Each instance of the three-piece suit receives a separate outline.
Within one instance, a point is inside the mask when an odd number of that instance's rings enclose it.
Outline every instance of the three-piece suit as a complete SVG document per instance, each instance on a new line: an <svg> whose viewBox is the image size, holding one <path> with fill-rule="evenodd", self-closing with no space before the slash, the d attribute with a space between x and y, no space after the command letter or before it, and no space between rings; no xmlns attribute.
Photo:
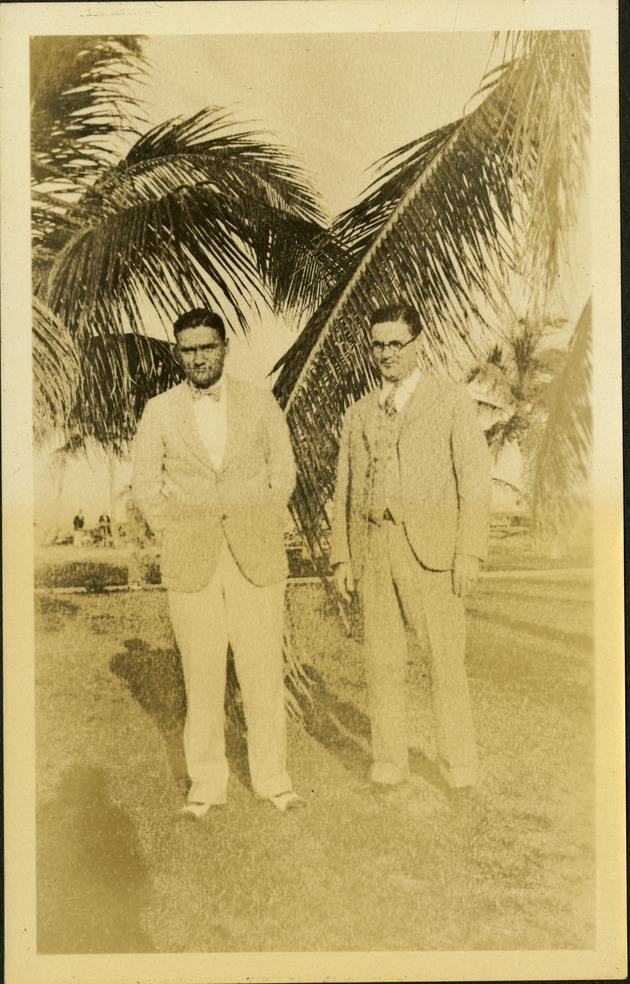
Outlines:
<svg viewBox="0 0 630 984"><path fill-rule="evenodd" d="M349 563L359 586L364 616L365 660L372 734L372 781L391 785L405 780L409 774L405 690L407 651L406 629L429 638L431 688L439 761L446 780L452 787L474 785L477 779L477 754L465 665L465 625L463 599L453 591L453 570L456 554L485 559L490 491L489 453L476 417L475 405L462 387L420 372L414 390L401 411L392 418L385 414L378 389L352 405L345 415L340 445L331 540L331 564Z"/></svg>

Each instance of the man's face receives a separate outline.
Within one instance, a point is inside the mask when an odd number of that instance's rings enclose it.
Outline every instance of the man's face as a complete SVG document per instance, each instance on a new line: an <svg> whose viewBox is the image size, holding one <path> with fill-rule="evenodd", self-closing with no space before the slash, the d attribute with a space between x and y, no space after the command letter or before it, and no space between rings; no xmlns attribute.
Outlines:
<svg viewBox="0 0 630 984"><path fill-rule="evenodd" d="M194 328L185 328L178 333L176 347L176 351L187 379L195 386L201 389L209 388L217 382L221 377L228 348L228 341L223 341L218 331L214 328L202 325Z"/></svg>
<svg viewBox="0 0 630 984"><path fill-rule="evenodd" d="M395 382L406 379L417 366L416 351L416 345L410 328L404 320L384 322L373 325L371 332L371 339L373 356L384 381Z"/></svg>

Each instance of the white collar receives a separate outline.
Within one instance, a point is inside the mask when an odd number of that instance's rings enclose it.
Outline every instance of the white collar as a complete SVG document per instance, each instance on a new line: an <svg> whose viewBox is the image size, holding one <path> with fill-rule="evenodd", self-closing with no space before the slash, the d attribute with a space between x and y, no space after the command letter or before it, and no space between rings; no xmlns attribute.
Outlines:
<svg viewBox="0 0 630 984"><path fill-rule="evenodd" d="M409 376L395 384L392 380L383 383L379 394L379 403L381 407L396 385L397 392L402 391L409 396L415 391L421 376L421 371L419 367L416 367Z"/></svg>

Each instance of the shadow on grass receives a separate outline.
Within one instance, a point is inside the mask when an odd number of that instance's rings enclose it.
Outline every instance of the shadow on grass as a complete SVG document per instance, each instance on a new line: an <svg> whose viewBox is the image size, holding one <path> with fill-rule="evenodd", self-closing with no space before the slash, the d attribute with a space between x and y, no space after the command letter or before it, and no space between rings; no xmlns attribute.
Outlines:
<svg viewBox="0 0 630 984"><path fill-rule="evenodd" d="M184 794L190 786L184 754L183 735L186 710L185 687L179 654L176 648L161 649L152 647L142 639L136 638L124 641L125 651L116 655L110 662L110 670L123 681L141 708L153 718L164 740L171 772L179 788ZM230 652L228 659L226 698L226 752L231 770L245 786L250 784L244 718L237 679Z"/></svg>
<svg viewBox="0 0 630 984"><path fill-rule="evenodd" d="M309 666L309 675L312 681L311 686L312 703L305 712L304 725L308 734L335 756L350 773L362 780L367 779L372 759L369 751L371 732L369 717L352 703L341 699L327 688L321 675ZM409 766L412 774L417 775L430 784L441 790L445 790L445 784L438 766L420 748L409 748Z"/></svg>
<svg viewBox="0 0 630 984"><path fill-rule="evenodd" d="M183 745L183 731L186 703L183 677L178 652L173 648L164 649L152 647L141 639L124 640L125 651L114 656L110 663L110 670L125 683L133 697L144 711L153 718L164 740L171 772L178 786L184 791L187 787L187 773Z"/></svg>
<svg viewBox="0 0 630 984"><path fill-rule="evenodd" d="M110 801L103 771L93 767L77 767L65 773L54 799L44 804L37 815L37 904L38 952L43 953L116 953L153 952L155 948L142 926L141 915L150 901L151 883L133 823L127 814Z"/></svg>
<svg viewBox="0 0 630 984"><path fill-rule="evenodd" d="M349 772L363 779L369 770L371 759L369 754L370 728L369 718L352 703L341 699L327 688L320 674L309 668L312 702L305 712L304 724L307 733L326 749L334 755Z"/></svg>

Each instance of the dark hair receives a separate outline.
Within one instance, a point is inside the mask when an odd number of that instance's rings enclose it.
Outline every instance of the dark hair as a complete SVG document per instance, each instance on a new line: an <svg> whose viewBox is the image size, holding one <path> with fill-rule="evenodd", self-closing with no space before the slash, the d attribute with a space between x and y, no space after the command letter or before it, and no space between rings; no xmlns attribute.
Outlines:
<svg viewBox="0 0 630 984"><path fill-rule="evenodd" d="M222 341L226 341L226 332L223 320L219 315L206 308L196 308L180 316L174 323L173 329L176 337L181 330L203 326L211 328L217 331Z"/></svg>
<svg viewBox="0 0 630 984"><path fill-rule="evenodd" d="M413 306L403 303L386 306L376 309L372 314L370 318L370 327L387 322L403 321L409 327L412 337L416 337L422 332L422 326L419 314Z"/></svg>

